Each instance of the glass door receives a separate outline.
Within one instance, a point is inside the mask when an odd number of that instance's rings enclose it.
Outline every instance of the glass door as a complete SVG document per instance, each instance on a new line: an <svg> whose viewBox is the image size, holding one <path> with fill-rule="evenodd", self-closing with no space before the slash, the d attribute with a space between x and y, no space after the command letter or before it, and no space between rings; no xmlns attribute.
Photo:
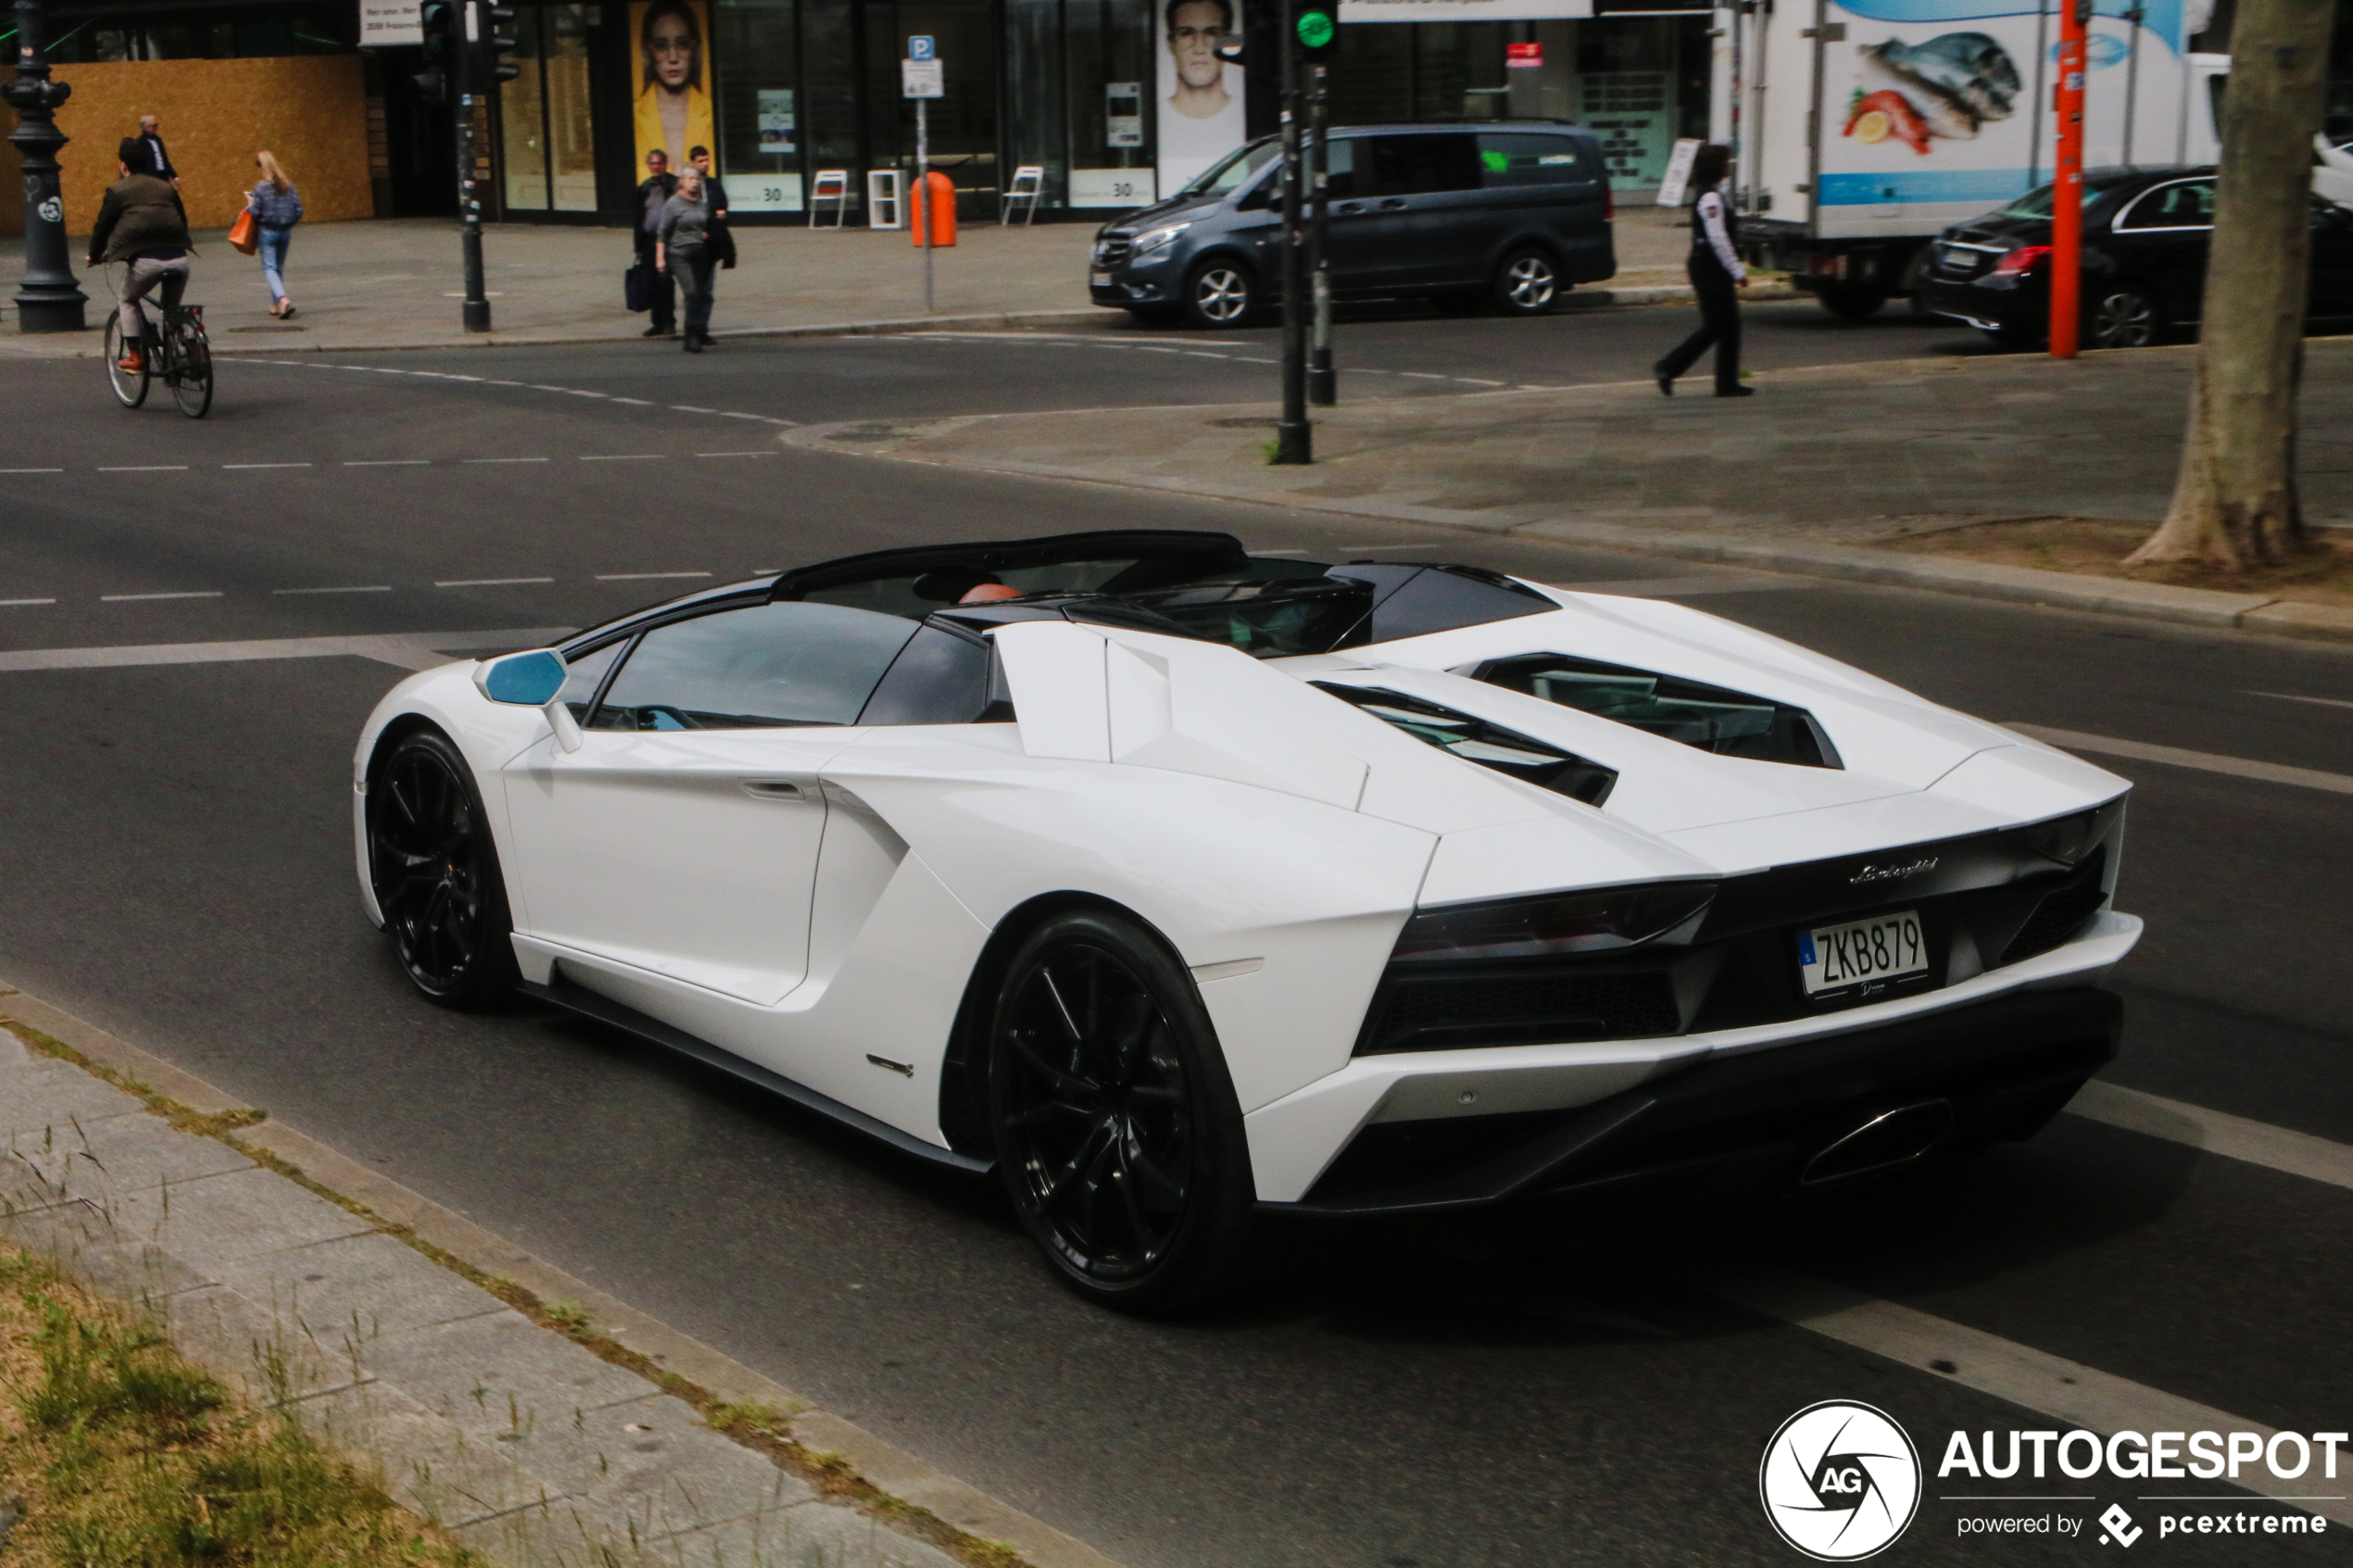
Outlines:
<svg viewBox="0 0 2353 1568"><path fill-rule="evenodd" d="M588 31L593 7L583 3L517 8L514 23L516 77L501 85L499 98L501 188L506 212L598 210Z"/></svg>
<svg viewBox="0 0 2353 1568"><path fill-rule="evenodd" d="M549 207L543 63L541 56L541 13L535 8L518 8L514 20L516 78L500 84L499 111L502 194L507 212L541 211Z"/></svg>

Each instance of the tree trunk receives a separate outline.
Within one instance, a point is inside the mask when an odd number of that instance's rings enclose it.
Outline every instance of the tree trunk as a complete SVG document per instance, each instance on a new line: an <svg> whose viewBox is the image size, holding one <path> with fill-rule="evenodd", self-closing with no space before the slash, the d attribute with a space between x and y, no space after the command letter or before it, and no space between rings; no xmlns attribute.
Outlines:
<svg viewBox="0 0 2353 1568"><path fill-rule="evenodd" d="M2224 97L2215 223L2205 286L2202 332L2180 474L2169 514L2155 534L2128 558L2128 565L2200 559L2232 570L2284 558L2305 540L2295 472L2296 417L2309 275L2312 141L2321 127L2333 6L2319 0L2239 0L2232 31L2232 66Z"/></svg>

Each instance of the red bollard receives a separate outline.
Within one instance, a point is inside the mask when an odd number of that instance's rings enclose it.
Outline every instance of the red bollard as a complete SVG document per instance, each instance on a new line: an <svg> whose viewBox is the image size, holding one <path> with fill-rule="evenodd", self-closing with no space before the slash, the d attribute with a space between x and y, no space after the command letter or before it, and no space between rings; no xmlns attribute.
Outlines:
<svg viewBox="0 0 2353 1568"><path fill-rule="evenodd" d="M952 246L957 243L953 181L945 173L934 169L925 182L917 182L913 196L910 227L912 244L918 249L925 245L924 229L927 217L931 224L931 244L934 248Z"/></svg>

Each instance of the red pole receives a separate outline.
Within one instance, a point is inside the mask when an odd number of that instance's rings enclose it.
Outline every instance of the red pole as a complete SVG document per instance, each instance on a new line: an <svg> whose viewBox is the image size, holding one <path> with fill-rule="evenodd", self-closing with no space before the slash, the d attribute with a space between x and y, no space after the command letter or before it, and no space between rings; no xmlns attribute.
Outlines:
<svg viewBox="0 0 2353 1568"><path fill-rule="evenodd" d="M2057 157L2050 282L2050 354L2056 358L2074 358L2078 352L2081 314L2081 285L2084 87L2087 25L2092 0L2061 0L2061 25L2055 104L2057 123L2056 144Z"/></svg>

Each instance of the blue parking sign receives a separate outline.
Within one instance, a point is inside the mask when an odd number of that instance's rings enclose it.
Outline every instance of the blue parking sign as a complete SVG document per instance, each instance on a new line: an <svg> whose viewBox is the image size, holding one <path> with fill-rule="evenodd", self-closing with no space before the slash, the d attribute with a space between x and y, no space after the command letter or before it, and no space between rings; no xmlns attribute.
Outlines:
<svg viewBox="0 0 2353 1568"><path fill-rule="evenodd" d="M912 35L909 40L909 51L907 58L913 61L925 62L936 59L936 38L931 35Z"/></svg>

